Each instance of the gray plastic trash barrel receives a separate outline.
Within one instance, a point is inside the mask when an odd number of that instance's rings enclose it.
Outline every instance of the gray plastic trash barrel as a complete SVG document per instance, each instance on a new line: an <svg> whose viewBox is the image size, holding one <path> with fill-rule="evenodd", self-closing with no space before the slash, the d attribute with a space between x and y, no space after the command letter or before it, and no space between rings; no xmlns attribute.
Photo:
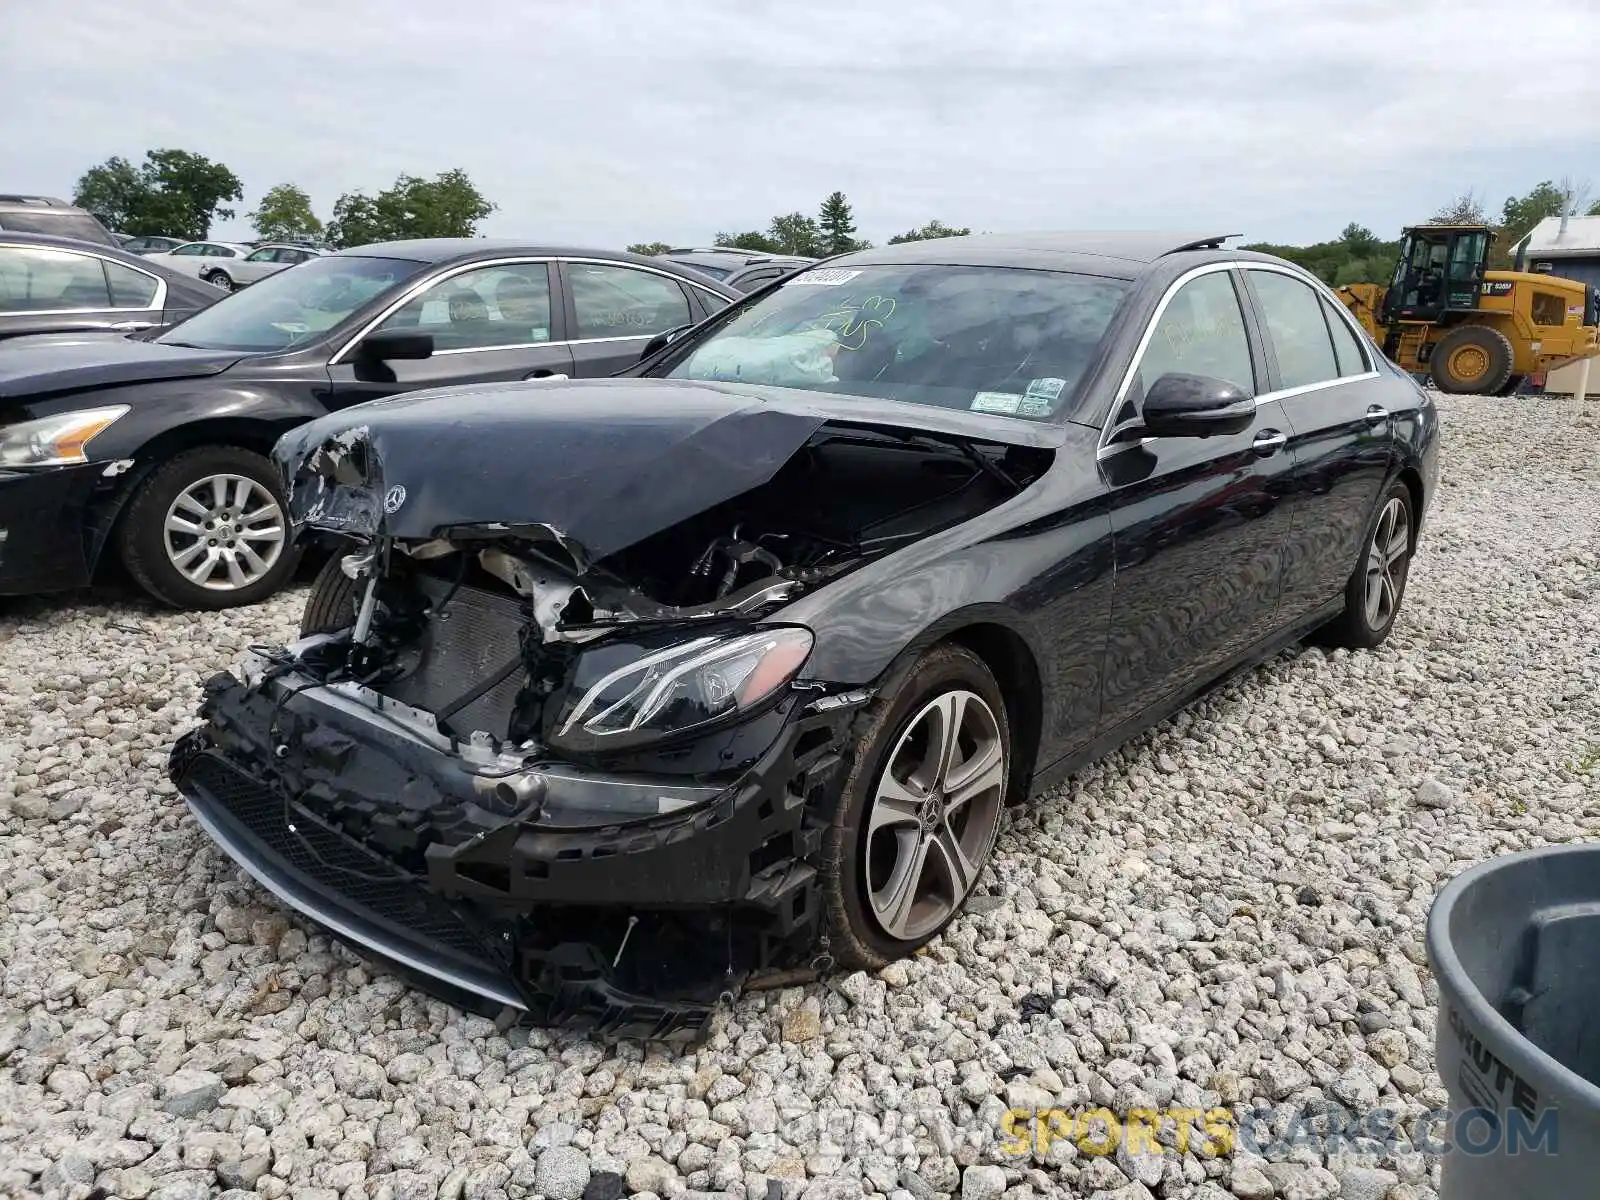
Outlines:
<svg viewBox="0 0 1600 1200"><path fill-rule="evenodd" d="M1427 952L1441 992L1436 1044L1439 1073L1450 1098L1449 1147L1444 1159L1440 1200L1569 1200L1600 1195L1600 844L1543 848L1491 860L1454 878L1437 896L1428 919Z"/></svg>

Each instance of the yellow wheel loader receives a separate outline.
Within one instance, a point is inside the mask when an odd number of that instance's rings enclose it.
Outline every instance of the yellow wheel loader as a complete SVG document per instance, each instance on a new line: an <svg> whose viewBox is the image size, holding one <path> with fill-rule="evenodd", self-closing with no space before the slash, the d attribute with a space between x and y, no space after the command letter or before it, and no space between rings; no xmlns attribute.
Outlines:
<svg viewBox="0 0 1600 1200"><path fill-rule="evenodd" d="M1514 271L1488 270L1487 261L1495 233L1485 225L1419 225L1404 229L1400 257L1389 285L1357 284L1337 288L1339 295L1389 358L1409 372L1431 375L1434 386L1447 393L1507 395L1516 390L1526 376L1599 354L1600 301L1594 287L1554 275L1524 271L1520 247Z"/></svg>

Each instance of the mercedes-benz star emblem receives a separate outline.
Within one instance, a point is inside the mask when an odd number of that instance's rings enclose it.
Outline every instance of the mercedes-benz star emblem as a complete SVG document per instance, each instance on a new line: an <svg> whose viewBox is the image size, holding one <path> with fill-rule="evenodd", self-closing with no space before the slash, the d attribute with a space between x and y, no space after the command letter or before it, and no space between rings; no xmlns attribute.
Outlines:
<svg viewBox="0 0 1600 1200"><path fill-rule="evenodd" d="M405 502L407 495L404 485L395 485L388 490L385 497L384 503L385 513L394 514Z"/></svg>

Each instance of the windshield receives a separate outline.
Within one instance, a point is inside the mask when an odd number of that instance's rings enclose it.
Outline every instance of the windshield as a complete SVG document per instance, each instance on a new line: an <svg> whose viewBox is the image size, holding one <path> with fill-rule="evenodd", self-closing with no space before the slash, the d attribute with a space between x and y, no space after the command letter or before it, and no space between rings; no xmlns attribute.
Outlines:
<svg viewBox="0 0 1600 1200"><path fill-rule="evenodd" d="M210 349L267 352L288 349L332 329L376 297L416 276L427 264L412 261L375 258L334 256L311 259L292 270L275 273L230 295L175 326L155 340L164 343Z"/></svg>
<svg viewBox="0 0 1600 1200"><path fill-rule="evenodd" d="M1088 367L1128 285L1121 281L1080 274L1008 268L915 265L818 268L793 277L694 346L665 373L671 378L712 382L739 382L895 400L1033 419L1049 418L1064 409Z"/></svg>

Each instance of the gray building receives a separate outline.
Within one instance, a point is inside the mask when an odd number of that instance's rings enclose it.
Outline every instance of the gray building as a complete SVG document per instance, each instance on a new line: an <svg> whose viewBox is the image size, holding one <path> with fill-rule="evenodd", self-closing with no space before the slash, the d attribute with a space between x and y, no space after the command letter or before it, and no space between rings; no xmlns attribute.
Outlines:
<svg viewBox="0 0 1600 1200"><path fill-rule="evenodd" d="M1544 219L1531 231L1525 252L1526 269L1574 279L1600 288L1600 216L1578 217L1565 218L1553 217Z"/></svg>

